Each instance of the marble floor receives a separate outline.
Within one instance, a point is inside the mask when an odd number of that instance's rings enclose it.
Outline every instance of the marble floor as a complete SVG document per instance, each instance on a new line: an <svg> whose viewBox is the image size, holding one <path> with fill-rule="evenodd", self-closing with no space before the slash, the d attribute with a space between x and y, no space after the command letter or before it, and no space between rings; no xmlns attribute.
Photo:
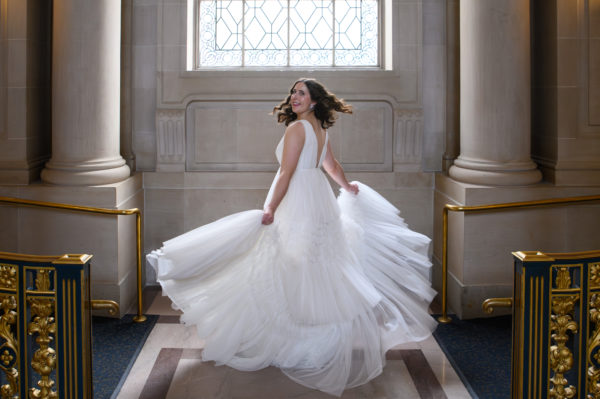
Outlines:
<svg viewBox="0 0 600 399"><path fill-rule="evenodd" d="M118 395L117 399L188 399L232 398L247 399L282 399L289 398L308 399L333 398L333 396L307 388L292 381L274 367L252 372L243 372L224 366L216 366L212 363L204 363L200 361L203 342L197 335L195 329L178 324L179 313L171 308L171 303L157 288L146 291L145 314L156 314L160 316L132 368ZM398 399L456 399L471 398L434 338L430 338L422 342L402 345L388 351L386 365L382 374L367 384L344 392L341 398Z"/></svg>

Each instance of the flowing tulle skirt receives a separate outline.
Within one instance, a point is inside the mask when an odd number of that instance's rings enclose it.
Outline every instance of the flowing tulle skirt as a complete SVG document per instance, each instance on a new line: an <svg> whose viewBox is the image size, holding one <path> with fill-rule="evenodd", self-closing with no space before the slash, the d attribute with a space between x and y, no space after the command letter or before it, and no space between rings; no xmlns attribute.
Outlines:
<svg viewBox="0 0 600 399"><path fill-rule="evenodd" d="M268 226L261 225L262 211L252 210L235 214L198 228L164 243L162 248L148 255L148 261L155 269L164 294L171 298L175 307L183 311L181 322L197 326L198 334L207 341L202 359L248 371L274 365L298 383L339 396L344 389L362 384L379 375L385 363L385 352L394 345L426 339L435 327L435 323L428 313L428 306L435 295L429 281L428 238L407 228L395 207L366 185L359 183L360 193L355 195L342 191L336 200L327 180L319 169L296 171L286 194L275 215L275 222Z"/></svg>

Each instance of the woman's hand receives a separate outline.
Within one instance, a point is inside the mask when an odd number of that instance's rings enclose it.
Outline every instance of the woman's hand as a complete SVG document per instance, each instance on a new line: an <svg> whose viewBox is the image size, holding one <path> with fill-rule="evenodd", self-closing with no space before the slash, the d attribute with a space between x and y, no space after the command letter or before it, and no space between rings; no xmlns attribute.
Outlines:
<svg viewBox="0 0 600 399"><path fill-rule="evenodd" d="M269 225L273 223L274 219L274 211L271 206L266 206L262 217L262 224L265 225Z"/></svg>
<svg viewBox="0 0 600 399"><path fill-rule="evenodd" d="M356 195L359 191L359 188L357 184L348 184L348 187L344 189Z"/></svg>

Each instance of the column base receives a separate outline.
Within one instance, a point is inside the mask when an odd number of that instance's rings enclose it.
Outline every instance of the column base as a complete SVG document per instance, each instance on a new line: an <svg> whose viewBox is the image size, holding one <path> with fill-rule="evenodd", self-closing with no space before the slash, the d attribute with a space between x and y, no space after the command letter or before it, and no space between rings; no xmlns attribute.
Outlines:
<svg viewBox="0 0 600 399"><path fill-rule="evenodd" d="M66 167L53 164L52 161L48 162L45 168L41 173L41 178L43 182L57 185L82 186L91 186L117 183L126 180L130 175L130 169L122 158L117 162L110 162L102 169L103 164L97 164L92 167L86 166L75 165L71 167Z"/></svg>
<svg viewBox="0 0 600 399"><path fill-rule="evenodd" d="M458 158L450 168L448 174L454 179L466 183L493 186L518 186L535 184L542 180L542 172L538 170L533 162L529 163L534 167L527 169L516 169L512 170L508 169L499 170L485 169L487 170L467 168L462 165Z"/></svg>

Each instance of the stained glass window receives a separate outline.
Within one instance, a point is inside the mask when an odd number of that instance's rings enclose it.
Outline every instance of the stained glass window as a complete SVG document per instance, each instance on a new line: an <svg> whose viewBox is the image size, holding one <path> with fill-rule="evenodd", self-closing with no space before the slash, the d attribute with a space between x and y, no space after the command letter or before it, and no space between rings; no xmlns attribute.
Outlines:
<svg viewBox="0 0 600 399"><path fill-rule="evenodd" d="M310 67L379 66L379 43L378 0L197 0L197 56L196 67L202 68L223 67Z"/></svg>

